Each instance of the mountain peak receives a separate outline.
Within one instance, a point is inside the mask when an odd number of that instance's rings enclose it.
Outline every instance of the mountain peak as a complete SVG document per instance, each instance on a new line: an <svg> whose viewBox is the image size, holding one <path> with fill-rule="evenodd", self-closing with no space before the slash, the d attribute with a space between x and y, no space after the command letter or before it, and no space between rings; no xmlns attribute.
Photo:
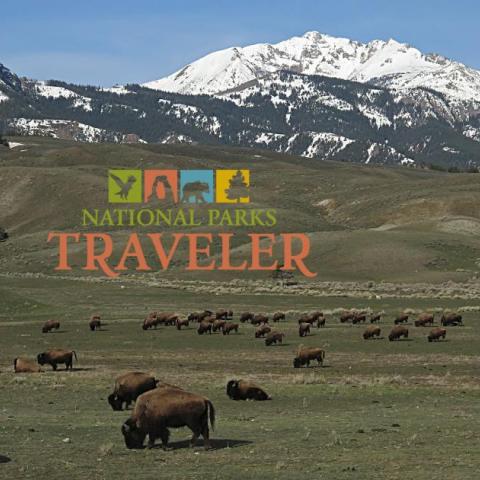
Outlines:
<svg viewBox="0 0 480 480"><path fill-rule="evenodd" d="M366 82L397 90L405 90L415 88L429 88L440 92L455 100L465 100L474 101L480 97L480 72L435 54L425 55L417 49L391 38L387 40L374 40L368 43L362 43L345 38L329 36L316 31L307 31L301 36L296 36L275 44L256 44L245 47L232 47L208 54L167 77L143 84L149 88L187 94L216 94L236 88L243 84L280 70L287 70L309 75L320 75L361 82ZM461 73L452 78L453 70Z"/></svg>

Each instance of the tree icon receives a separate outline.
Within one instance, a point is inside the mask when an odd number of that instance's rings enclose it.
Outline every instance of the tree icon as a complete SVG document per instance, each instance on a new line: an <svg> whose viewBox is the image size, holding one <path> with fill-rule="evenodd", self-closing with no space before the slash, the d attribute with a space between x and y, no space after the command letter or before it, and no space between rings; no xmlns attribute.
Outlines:
<svg viewBox="0 0 480 480"><path fill-rule="evenodd" d="M229 181L229 187L225 191L226 197L230 200L236 202L240 202L242 198L247 199L249 198L249 186L246 181L244 176L240 170L237 170L233 177Z"/></svg>

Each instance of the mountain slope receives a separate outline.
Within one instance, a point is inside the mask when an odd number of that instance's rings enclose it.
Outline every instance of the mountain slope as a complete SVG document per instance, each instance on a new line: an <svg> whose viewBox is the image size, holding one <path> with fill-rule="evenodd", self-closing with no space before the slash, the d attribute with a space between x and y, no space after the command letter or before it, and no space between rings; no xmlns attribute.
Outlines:
<svg viewBox="0 0 480 480"><path fill-rule="evenodd" d="M258 44L245 47L234 47L212 53L190 64L169 76L155 81L145 83L144 87L174 92L192 94L216 94L239 86L244 83L281 70L286 70L309 75L320 75L373 84L402 90L421 87L429 88L440 92L457 101L472 101L480 98L480 72L461 64L438 55L426 55L411 46L391 40L386 42L377 40L365 44L344 38L337 38L315 32L308 32L300 37L295 37L276 44Z"/></svg>

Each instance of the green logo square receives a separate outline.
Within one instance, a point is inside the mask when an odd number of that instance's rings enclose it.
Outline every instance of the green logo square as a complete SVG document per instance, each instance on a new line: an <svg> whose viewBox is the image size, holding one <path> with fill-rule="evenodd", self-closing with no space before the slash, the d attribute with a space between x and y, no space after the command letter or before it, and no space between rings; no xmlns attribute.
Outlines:
<svg viewBox="0 0 480 480"><path fill-rule="evenodd" d="M108 181L108 201L111 203L142 203L142 170L126 170L109 170Z"/></svg>

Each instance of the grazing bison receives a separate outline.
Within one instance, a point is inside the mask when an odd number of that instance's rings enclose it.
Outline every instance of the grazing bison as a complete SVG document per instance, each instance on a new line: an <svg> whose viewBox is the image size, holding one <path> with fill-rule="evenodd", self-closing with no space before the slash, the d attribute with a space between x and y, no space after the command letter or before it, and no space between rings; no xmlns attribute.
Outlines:
<svg viewBox="0 0 480 480"><path fill-rule="evenodd" d="M383 315L379 313L377 314L372 314L370 318L370 322L371 324L380 322L382 316Z"/></svg>
<svg viewBox="0 0 480 480"><path fill-rule="evenodd" d="M231 333L230 332L234 331L238 334L239 324L237 323L228 322L224 324L222 330L223 335L227 335Z"/></svg>
<svg viewBox="0 0 480 480"><path fill-rule="evenodd" d="M267 336L265 340L265 345L268 346L279 343L281 344L283 343L283 339L286 335L284 333L274 332L270 332Z"/></svg>
<svg viewBox="0 0 480 480"><path fill-rule="evenodd" d="M272 317L272 321L275 323L286 319L286 317L285 313L281 312L275 312Z"/></svg>
<svg viewBox="0 0 480 480"><path fill-rule="evenodd" d="M365 340L370 339L376 336L377 337L379 337L381 332L381 331L380 327L372 325L371 325L367 327L363 334L363 337Z"/></svg>
<svg viewBox="0 0 480 480"><path fill-rule="evenodd" d="M205 318L211 316L213 312L209 310L205 310L202 312L194 312L188 315L188 317L187 317L189 321L194 321L199 323Z"/></svg>
<svg viewBox="0 0 480 480"><path fill-rule="evenodd" d="M263 323L264 324L269 322L269 317L263 314L256 314L251 320L251 324L254 325L259 325Z"/></svg>
<svg viewBox="0 0 480 480"><path fill-rule="evenodd" d="M254 313L250 312L245 312L240 315L240 322L244 323L248 321L252 321L255 315Z"/></svg>
<svg viewBox="0 0 480 480"><path fill-rule="evenodd" d="M300 337L304 337L310 334L310 330L311 324L306 322L302 322L299 326L299 335Z"/></svg>
<svg viewBox="0 0 480 480"><path fill-rule="evenodd" d="M297 355L294 359L293 364L294 368L299 368L304 365L309 366L311 360L317 360L318 364L322 366L325 356L325 351L319 348L311 347L303 347L298 351Z"/></svg>
<svg viewBox="0 0 480 480"><path fill-rule="evenodd" d="M426 313L422 313L414 323L416 327L431 325L433 325L434 321L434 315Z"/></svg>
<svg viewBox="0 0 480 480"><path fill-rule="evenodd" d="M65 364L66 368L64 370L73 369L73 356L75 356L75 360L78 360L77 356L75 351L70 351L59 349L55 349L44 352L37 355L37 360L38 364L43 365L47 364L51 365L53 370L57 370L57 364Z"/></svg>
<svg viewBox="0 0 480 480"><path fill-rule="evenodd" d="M323 313L319 311L314 311L316 312L306 313L302 314L298 321L299 325L301 323L308 323L312 325L312 326L316 323L317 323L317 327L319 327L319 320L323 317Z"/></svg>
<svg viewBox="0 0 480 480"><path fill-rule="evenodd" d="M402 337L407 338L409 333L407 328L403 326L399 325L394 327L393 328L388 336L389 340L389 341L393 341L398 340Z"/></svg>
<svg viewBox="0 0 480 480"><path fill-rule="evenodd" d="M138 396L152 389L156 388L158 381L151 375L141 372L131 372L120 376L116 379L113 393L108 396L108 402L114 411L119 411L123 409L123 405L125 402L125 408L128 408L132 402L136 400Z"/></svg>
<svg viewBox="0 0 480 480"><path fill-rule="evenodd" d="M159 321L157 312L150 312L144 320L142 327L144 331L145 330L152 328L156 329L158 325L160 322Z"/></svg>
<svg viewBox="0 0 480 480"><path fill-rule="evenodd" d="M215 314L215 318L221 320L221 319L226 320L233 317L233 311L231 310L219 309Z"/></svg>
<svg viewBox="0 0 480 480"><path fill-rule="evenodd" d="M352 321L355 315L355 312L351 311L345 311L347 312L343 312L340 317L340 322L342 323L346 323Z"/></svg>
<svg viewBox="0 0 480 480"><path fill-rule="evenodd" d="M162 324L166 326L175 326L178 319L179 319L179 315L177 313L171 312L162 312L158 314L157 313L157 318L158 324Z"/></svg>
<svg viewBox="0 0 480 480"><path fill-rule="evenodd" d="M394 323L396 325L403 323L407 323L409 318L409 315L407 314L400 314L395 318Z"/></svg>
<svg viewBox="0 0 480 480"><path fill-rule="evenodd" d="M226 324L227 323L226 320L215 320L212 325L212 331L214 332L221 331Z"/></svg>
<svg viewBox="0 0 480 480"><path fill-rule="evenodd" d="M94 331L98 329L101 329L101 317L97 315L93 315L90 320L89 323L89 327L91 331Z"/></svg>
<svg viewBox="0 0 480 480"><path fill-rule="evenodd" d="M438 341L441 339L439 338L445 339L446 335L446 329L437 327L437 328L432 329L430 333L427 337L428 341L430 342L434 341Z"/></svg>
<svg viewBox="0 0 480 480"><path fill-rule="evenodd" d="M58 330L60 327L60 323L57 321L53 320L49 320L45 322L42 328L42 333L48 333L52 331L53 330Z"/></svg>
<svg viewBox="0 0 480 480"><path fill-rule="evenodd" d="M271 332L271 328L268 325L264 324L256 328L255 333L255 338L259 338L263 337L267 334Z"/></svg>
<svg viewBox="0 0 480 480"><path fill-rule="evenodd" d="M183 326L184 327L188 327L189 325L189 320L187 319L183 319L177 318L176 321L176 326L177 330L181 330Z"/></svg>
<svg viewBox="0 0 480 480"><path fill-rule="evenodd" d="M228 397L233 400L253 400L260 401L271 400L271 398L261 387L254 383L249 381L241 380L231 380L227 383L226 392Z"/></svg>
<svg viewBox="0 0 480 480"><path fill-rule="evenodd" d="M202 335L208 332L210 335L212 332L212 327L213 327L212 323L204 321L201 321L197 329L197 333L200 335Z"/></svg>
<svg viewBox="0 0 480 480"><path fill-rule="evenodd" d="M366 314L362 313L355 313L352 319L352 323L354 324L361 323L365 323L366 321Z"/></svg>
<svg viewBox="0 0 480 480"><path fill-rule="evenodd" d="M186 426L193 432L191 447L195 445L197 439L201 434L204 440L205 448L210 448L208 420L213 430L216 416L213 404L207 398L188 392L176 387L168 386L163 386L142 394L138 397L131 417L123 424L121 429L127 449L142 448L145 438L149 436L148 447L153 447L157 438L161 439L163 449L167 451L169 436L169 428L178 428Z"/></svg>
<svg viewBox="0 0 480 480"><path fill-rule="evenodd" d="M463 325L463 323L462 316L456 313L450 313L446 315L442 315L441 320L441 325L444 326L454 326Z"/></svg>
<svg viewBox="0 0 480 480"><path fill-rule="evenodd" d="M29 359L19 357L14 359L14 372L17 373L37 373L42 371L38 365L38 364L33 361Z"/></svg>

